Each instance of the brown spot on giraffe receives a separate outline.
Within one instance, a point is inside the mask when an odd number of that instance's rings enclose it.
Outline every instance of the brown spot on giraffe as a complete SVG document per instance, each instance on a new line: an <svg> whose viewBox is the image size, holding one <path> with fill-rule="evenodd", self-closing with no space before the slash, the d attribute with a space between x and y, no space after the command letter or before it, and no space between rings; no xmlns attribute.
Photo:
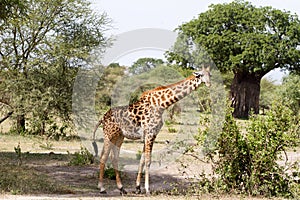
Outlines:
<svg viewBox="0 0 300 200"><path fill-rule="evenodd" d="M120 149L123 142L124 138L133 139L133 140L140 139L144 141L143 153L141 158L136 181L136 188L138 193L141 193L140 185L143 169L145 166L145 185L146 193L150 195L149 184L149 169L151 162L151 155L153 146L155 139L163 124L162 115L165 109L183 98L197 88L201 83L205 83L208 86L210 86L210 74L209 69L202 69L202 71L194 72L193 75L183 80L173 84L165 86L160 86L152 90L144 92L136 103L126 106L121 106L113 108L106 112L101 120L97 124L94 131L94 135L99 125L103 124L104 139L104 143L100 158L99 188L101 193L105 192L103 180L105 164L111 151L112 151L112 162L115 170L117 187L123 194L126 193L122 184L118 169L118 164Z"/></svg>

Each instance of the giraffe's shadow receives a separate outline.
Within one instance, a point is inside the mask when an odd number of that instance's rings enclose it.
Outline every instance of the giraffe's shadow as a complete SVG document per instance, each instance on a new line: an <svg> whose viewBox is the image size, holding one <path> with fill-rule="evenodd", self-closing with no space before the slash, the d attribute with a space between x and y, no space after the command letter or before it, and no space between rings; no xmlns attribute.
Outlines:
<svg viewBox="0 0 300 200"><path fill-rule="evenodd" d="M183 178L184 177L177 176L173 174L167 174L164 170L160 170L160 172L156 171L151 171L150 184L150 190L152 195L161 195L159 194L168 195L181 195L187 193L191 185L191 184L188 180ZM129 171L125 170L121 174L124 187L128 193L126 196L139 197L145 196L145 191L143 187L144 182L141 183L142 187L141 186L142 192L141 194L136 194L135 184L137 173L133 171ZM106 197L120 196L120 191L116 187L115 180L111 180L105 177L106 188L107 190L107 194L101 194L101 196Z"/></svg>
<svg viewBox="0 0 300 200"><path fill-rule="evenodd" d="M95 163L90 165L76 166L68 165L69 155L50 153L52 154L39 154L29 153L23 156L24 162L21 166L25 169L30 169L32 171L50 178L52 183L62 187L61 193L57 194L52 194L56 197L60 195L64 198L97 197L120 197L120 191L117 189L115 181L105 177L104 181L107 194L101 194L97 187L99 174L99 163ZM168 168L157 170L151 170L150 185L151 192L153 195L160 194L173 194L174 191L180 191L184 192L189 186L189 181L188 181L181 177L176 175L177 168L170 170L171 166ZM145 196L145 192L143 189L143 181L142 184L142 194L135 194L135 186L137 171L137 166L128 166L128 162L123 168L121 172L122 180L124 187L128 193L127 196L139 197ZM16 161L14 152L0 152L0 161L8 164L14 166ZM45 195L44 191L39 191L38 194ZM130 161L126 160L130 163Z"/></svg>

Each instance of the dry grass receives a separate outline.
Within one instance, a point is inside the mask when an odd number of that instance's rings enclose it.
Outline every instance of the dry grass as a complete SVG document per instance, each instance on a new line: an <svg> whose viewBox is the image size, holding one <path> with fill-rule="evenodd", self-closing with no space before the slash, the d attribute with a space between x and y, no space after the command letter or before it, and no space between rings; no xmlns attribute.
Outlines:
<svg viewBox="0 0 300 200"><path fill-rule="evenodd" d="M14 152L14 147L18 146L19 143L22 151L22 152L39 153L47 153L54 152L65 153L69 153L67 152L73 153L80 150L81 145L81 141L79 140L63 141L47 140L40 137L30 136L23 136L11 134L0 134L0 152Z"/></svg>

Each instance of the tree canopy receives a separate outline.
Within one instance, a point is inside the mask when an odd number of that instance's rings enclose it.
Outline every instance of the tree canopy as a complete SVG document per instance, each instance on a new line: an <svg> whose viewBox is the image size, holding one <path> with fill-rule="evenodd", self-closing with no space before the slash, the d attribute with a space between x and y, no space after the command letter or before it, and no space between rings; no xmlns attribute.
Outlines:
<svg viewBox="0 0 300 200"><path fill-rule="evenodd" d="M286 103L291 109L294 113L295 115L300 114L300 75L293 73L285 77L284 76L283 82L279 90L278 94Z"/></svg>
<svg viewBox="0 0 300 200"><path fill-rule="evenodd" d="M221 71L226 71L231 70L236 71L247 71L251 73L256 73L262 76L271 70L278 67L282 68L284 67L293 70L299 70L300 66L299 60L300 56L298 47L300 43L300 22L297 15L291 14L287 11L283 11L269 7L262 7L258 8L247 2L237 1L230 3L211 5L209 11L199 14L198 19L194 19L187 23L181 25L178 29L179 33L189 36L195 43L199 43L207 51Z"/></svg>
<svg viewBox="0 0 300 200"><path fill-rule="evenodd" d="M74 79L78 69L85 66L92 50L96 47L105 48L108 44L109 39L105 36L105 32L109 27L110 21L106 14L97 14L91 10L90 3L84 0L27 0L21 2L24 7L23 14L18 15L21 8L17 7L11 10L12 16L7 18L0 23L0 79L1 99L6 99L2 103L7 104L14 113L18 123L19 129L23 131L25 127L25 118L30 115L34 120L28 122L31 129L35 132L43 132L45 127L45 123L53 123L55 117L59 117L64 120L68 120L71 113L71 98Z"/></svg>
<svg viewBox="0 0 300 200"><path fill-rule="evenodd" d="M273 69L278 68L285 68L294 71L300 71L300 22L297 15L287 11L283 11L269 7L256 7L250 3L238 0L230 3L218 4L214 4L210 6L208 11L199 14L198 18L193 19L190 21L181 25L178 29L179 35L184 35L188 40L187 45L197 44L199 46L203 47L221 72L232 71L235 76L231 86L231 98L234 109L234 115L238 117L247 117L252 108L258 114L259 94L259 86L261 78L267 73ZM171 62L175 61L180 64L190 63L185 58L177 54L175 48L166 54Z"/></svg>
<svg viewBox="0 0 300 200"><path fill-rule="evenodd" d="M150 70L158 66L163 64L165 62L161 59L152 58L148 57L150 58L145 57L147 58L140 58L132 64L133 65L129 67L129 72L133 74L138 74L149 71Z"/></svg>
<svg viewBox="0 0 300 200"><path fill-rule="evenodd" d="M18 14L24 14L23 12L25 9L24 3L20 0L0 0L0 20L4 20L12 16L14 13L13 9L18 9L20 13Z"/></svg>

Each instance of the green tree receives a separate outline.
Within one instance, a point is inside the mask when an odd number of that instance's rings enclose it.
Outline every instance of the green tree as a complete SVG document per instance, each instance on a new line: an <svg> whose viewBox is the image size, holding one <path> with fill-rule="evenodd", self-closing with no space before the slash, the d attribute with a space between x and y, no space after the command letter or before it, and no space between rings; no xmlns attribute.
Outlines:
<svg viewBox="0 0 300 200"><path fill-rule="evenodd" d="M259 105L263 112L263 114L265 113L265 109L269 109L271 106L274 100L277 99L277 94L276 89L277 91L278 86L273 83L275 82L266 78L263 78L261 81L260 99Z"/></svg>
<svg viewBox="0 0 300 200"><path fill-rule="evenodd" d="M27 0L22 2L26 8L24 15L16 15L19 13L18 9L12 9L13 17L9 17L1 23L0 32L0 64L1 96L6 95L6 98L0 98L1 99L8 99L5 103L11 107L17 120L17 132L25 131L25 122L26 117L34 119L28 122L33 131L43 134L45 131L46 123L54 123L57 117L65 121L70 119L71 107L71 99L73 83L78 69L86 66L90 53L95 47L99 47L103 49L108 45L108 39L104 35L105 30L107 29L110 22L105 13L98 15L91 10L90 3L84 0Z"/></svg>
<svg viewBox="0 0 300 200"><path fill-rule="evenodd" d="M300 75L298 74L291 74L289 75L283 79L283 82L280 88L279 89L279 97L283 99L289 107L293 110L294 114L300 114Z"/></svg>
<svg viewBox="0 0 300 200"><path fill-rule="evenodd" d="M247 2L237 0L230 3L211 5L208 11L202 13L196 18L188 22L183 24L177 29L180 37L184 35L187 39L186 45L190 46L194 45L203 47L221 72L233 72L234 76L230 89L230 96L234 110L233 115L236 117L247 117L252 109L257 114L259 111L259 105L260 83L262 77L274 68L285 68L294 71L300 71L300 53L299 49L300 41L300 23L297 15L269 7L256 7ZM186 67L189 60L183 56L176 54L176 49L167 52L168 61L174 61Z"/></svg>
<svg viewBox="0 0 300 200"><path fill-rule="evenodd" d="M112 92L115 88L117 83L121 78L125 76L125 69L127 69L123 66L120 66L119 63L112 63L107 67L105 68L103 74L100 79L96 90L96 101L95 105L97 106L97 110L102 114L100 115L105 114L101 112L106 112L108 107L110 107L112 103Z"/></svg>
<svg viewBox="0 0 300 200"><path fill-rule="evenodd" d="M14 11L12 10L17 9L19 12L19 14L24 14L23 12L25 9L25 7L22 1L20 0L0 0L0 20L5 20L13 15Z"/></svg>
<svg viewBox="0 0 300 200"><path fill-rule="evenodd" d="M158 65L162 65L164 63L163 60L159 59L151 58L139 58L138 60L133 63L131 67L129 67L129 72L133 74L138 74L149 71L150 70L158 66Z"/></svg>

